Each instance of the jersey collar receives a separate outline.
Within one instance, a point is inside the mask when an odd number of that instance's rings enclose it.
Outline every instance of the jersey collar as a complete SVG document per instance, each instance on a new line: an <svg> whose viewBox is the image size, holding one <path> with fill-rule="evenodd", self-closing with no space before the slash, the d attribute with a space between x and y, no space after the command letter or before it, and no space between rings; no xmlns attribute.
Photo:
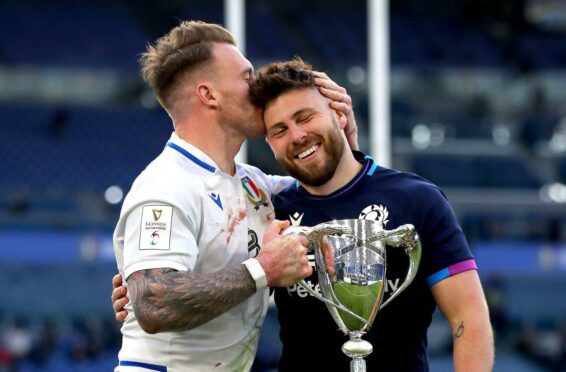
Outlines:
<svg viewBox="0 0 566 372"><path fill-rule="evenodd" d="M356 160L364 165L363 166L359 173L349 182L346 185L332 193L327 195L312 195L297 182L297 186L304 194L310 198L317 199L331 199L339 196L347 192L357 185L365 176L372 176L376 169L377 165L374 159L370 156L358 151L352 151Z"/></svg>
<svg viewBox="0 0 566 372"><path fill-rule="evenodd" d="M211 173L215 173L217 169L217 166L213 160L198 148L190 144L182 139L174 132L173 132L170 139L167 143L166 146L176 151L198 166L206 170Z"/></svg>

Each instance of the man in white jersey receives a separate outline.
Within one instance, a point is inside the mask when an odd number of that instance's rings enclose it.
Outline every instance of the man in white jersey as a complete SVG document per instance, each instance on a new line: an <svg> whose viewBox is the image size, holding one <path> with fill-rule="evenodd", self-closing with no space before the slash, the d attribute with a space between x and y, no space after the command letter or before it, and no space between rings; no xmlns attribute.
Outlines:
<svg viewBox="0 0 566 372"><path fill-rule="evenodd" d="M175 130L163 151L137 178L125 200L114 235L115 253L120 273L126 280L132 301L127 305L128 315L122 328L123 342L116 371L152 371L249 370L254 358L261 327L268 305L268 286L289 286L312 274L306 256L306 241L303 237L280 236L288 222L275 221L270 196L288 185L291 179L265 175L253 167L233 162L245 138L261 136L265 131L260 111L251 104L248 93L250 82L254 79L252 66L236 48L232 35L221 26L199 22L183 22L162 38L142 56L142 72L157 98L172 119ZM334 102L337 106L351 113L348 103ZM330 98L343 97L342 90L328 93ZM330 88L334 83L326 81L322 84Z"/></svg>

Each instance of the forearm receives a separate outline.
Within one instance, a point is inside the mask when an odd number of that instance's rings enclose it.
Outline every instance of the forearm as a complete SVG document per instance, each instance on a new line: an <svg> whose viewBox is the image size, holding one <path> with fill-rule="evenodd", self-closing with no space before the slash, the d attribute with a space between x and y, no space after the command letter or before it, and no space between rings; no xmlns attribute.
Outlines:
<svg viewBox="0 0 566 372"><path fill-rule="evenodd" d="M493 333L487 316L482 317L474 316L463 320L456 324L452 325L454 340L454 363L455 371L476 372L492 371L494 360L494 354Z"/></svg>
<svg viewBox="0 0 566 372"><path fill-rule="evenodd" d="M189 330L210 321L251 296L256 292L256 286L247 269L244 265L235 265L220 271L206 274L199 274L192 272L182 272L171 269L160 269L142 270L131 274L127 281L136 317L142 328L149 333Z"/></svg>

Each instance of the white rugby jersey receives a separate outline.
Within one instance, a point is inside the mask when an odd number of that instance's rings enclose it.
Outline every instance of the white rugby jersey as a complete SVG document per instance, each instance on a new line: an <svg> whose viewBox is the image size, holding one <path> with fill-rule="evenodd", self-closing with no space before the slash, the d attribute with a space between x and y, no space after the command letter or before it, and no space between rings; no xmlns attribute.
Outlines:
<svg viewBox="0 0 566 372"><path fill-rule="evenodd" d="M290 177L266 176L258 168L238 163L236 175L232 176L222 172L208 156L173 133L163 152L138 176L124 201L119 221L114 233L114 246L119 272L126 278L135 271L156 268L165 268L202 273L217 271L257 255L264 231L275 216L270 196L295 182ZM144 332L137 322L131 304L126 305L129 314L122 327L123 342L116 371L165 371L169 372L223 370L236 371L249 370L254 359L261 328L268 305L269 290L264 288L242 303L214 319L192 330L181 332L165 332L152 335Z"/></svg>

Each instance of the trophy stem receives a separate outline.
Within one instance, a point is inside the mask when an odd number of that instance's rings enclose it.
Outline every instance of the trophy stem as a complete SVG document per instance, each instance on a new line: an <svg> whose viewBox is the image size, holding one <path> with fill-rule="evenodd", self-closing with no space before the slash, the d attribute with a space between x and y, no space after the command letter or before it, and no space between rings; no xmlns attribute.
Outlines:
<svg viewBox="0 0 566 372"><path fill-rule="evenodd" d="M353 372L366 372L366 364L365 359L364 359L360 357L356 357L351 360L350 365L350 371Z"/></svg>
<svg viewBox="0 0 566 372"><path fill-rule="evenodd" d="M345 343L342 347L342 352L353 359L350 363L350 372L366 372L366 361L363 359L373 351L373 347L370 343L360 338L365 333L359 331L349 332L350 340Z"/></svg>

